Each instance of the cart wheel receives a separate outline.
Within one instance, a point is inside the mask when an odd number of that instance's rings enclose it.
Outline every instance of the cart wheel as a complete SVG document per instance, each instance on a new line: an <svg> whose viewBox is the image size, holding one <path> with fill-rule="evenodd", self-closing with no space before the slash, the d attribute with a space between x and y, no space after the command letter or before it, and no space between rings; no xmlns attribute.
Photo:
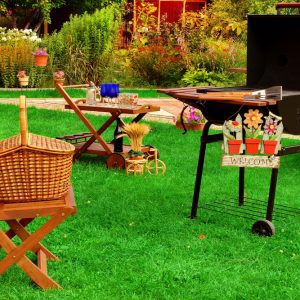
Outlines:
<svg viewBox="0 0 300 300"><path fill-rule="evenodd" d="M164 174L166 170L166 166L164 162L160 160L155 160L154 156L153 154L153 158L152 155L147 158L148 160L146 166L146 171L152 175L162 175Z"/></svg>
<svg viewBox="0 0 300 300"><path fill-rule="evenodd" d="M146 159L151 156L152 158L150 159L153 159L154 155L153 157L153 150L151 149L156 149L157 153L157 158L159 158L159 152L154 146L150 145L144 145L144 147L148 147L150 148L148 152L144 152L146 153L144 154Z"/></svg>
<svg viewBox="0 0 300 300"><path fill-rule="evenodd" d="M260 220L256 222L255 222L252 227L252 233L264 236L271 236L275 234L275 228L272 222L271 222L267 220Z"/></svg>
<svg viewBox="0 0 300 300"><path fill-rule="evenodd" d="M107 168L111 169L112 168L125 169L125 158L123 154L117 153L113 153L109 155L106 161Z"/></svg>

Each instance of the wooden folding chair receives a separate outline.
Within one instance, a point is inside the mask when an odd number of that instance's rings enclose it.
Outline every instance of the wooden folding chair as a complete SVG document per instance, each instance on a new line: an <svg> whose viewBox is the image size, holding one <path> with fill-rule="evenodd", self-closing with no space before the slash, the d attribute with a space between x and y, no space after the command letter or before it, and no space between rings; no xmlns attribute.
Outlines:
<svg viewBox="0 0 300 300"><path fill-rule="evenodd" d="M0 274L4 273L11 265L16 264L35 282L44 289L61 287L47 275L47 260L57 260L59 259L39 242L70 215L76 212L73 192L70 186L70 180L72 168L72 159L75 147L68 143L47 137L35 135L28 132L26 102L25 96L20 97L20 134L0 141L0 221L5 221L10 228L6 233L0 228L0 245L8 255L0 263ZM43 225L32 234L25 227L38 217L47 218ZM26 255L29 250L37 255L37 265L32 262ZM12 239L16 236L23 242L17 246Z"/></svg>
<svg viewBox="0 0 300 300"><path fill-rule="evenodd" d="M6 233L0 228L0 244L7 255L0 263L0 273L1 275L13 265L16 264L38 285L43 289L56 288L61 288L59 284L54 281L47 273L47 260L60 260L39 242L70 215L75 213L76 209L72 187L70 186L67 195L60 199L49 201L41 201L18 203L10 203L0 204L0 220L6 222L10 228ZM51 217L32 234L25 227L35 219L42 217ZM37 256L37 264L31 261L25 254L29 251L34 252ZM16 246L12 239L14 236L18 236L22 241L21 245Z"/></svg>

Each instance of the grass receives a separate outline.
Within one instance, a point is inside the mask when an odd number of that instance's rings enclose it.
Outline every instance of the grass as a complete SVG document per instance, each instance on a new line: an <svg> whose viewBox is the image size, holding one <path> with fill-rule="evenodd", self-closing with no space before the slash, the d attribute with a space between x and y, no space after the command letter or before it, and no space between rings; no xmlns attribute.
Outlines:
<svg viewBox="0 0 300 300"><path fill-rule="evenodd" d="M0 277L0 299L197 299L299 299L300 227L299 216L274 223L278 232L272 238L258 237L249 232L254 221L200 209L198 218L194 220L188 218L192 199L199 145L199 132L190 132L183 136L174 125L159 123L149 123L153 130L145 139L145 143L154 145L159 149L160 157L167 165L165 176L127 176L123 170L107 170L104 157L85 156L74 164L72 178L78 210L77 214L69 218L45 239L43 243L60 258L61 262L48 262L49 275L63 286L63 290L40 291L18 267L14 266ZM214 199L226 199L237 195L237 168L220 168L221 152L219 143L208 144L201 201L208 203ZM75 114L33 108L28 109L29 128L31 132L53 137L85 130ZM276 202L300 208L299 154L281 157ZM246 169L246 193L256 198L267 199L270 175L270 169ZM11 105L0 105L0 139L6 138L18 132L18 107ZM94 125L104 122L105 117L91 115L89 118ZM104 137L109 140L113 131L111 127ZM284 144L292 144L298 141L284 140ZM204 235L204 239L199 238L200 233ZM0 259L5 256L1 250Z"/></svg>
<svg viewBox="0 0 300 300"><path fill-rule="evenodd" d="M5 90L0 90L0 98L19 98L22 94L29 98L61 98L61 96L56 89L40 89L34 90L26 89L14 90L9 89ZM155 90L147 89L120 89L121 93L138 93L140 98L162 98L167 95L159 93ZM68 89L70 97L81 98L86 96L86 91L82 89Z"/></svg>

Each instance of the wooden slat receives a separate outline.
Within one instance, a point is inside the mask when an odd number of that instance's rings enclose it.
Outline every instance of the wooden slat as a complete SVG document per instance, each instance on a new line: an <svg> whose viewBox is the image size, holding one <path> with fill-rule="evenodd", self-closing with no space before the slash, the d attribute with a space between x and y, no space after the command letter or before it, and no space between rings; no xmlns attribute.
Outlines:
<svg viewBox="0 0 300 300"><path fill-rule="evenodd" d="M204 97L195 92L193 93L183 93L177 92L179 93L172 93L172 97L179 99L187 99L201 101L217 102L221 103L230 104L240 105L255 106L261 106L276 105L277 101L275 100L270 99L266 100L246 100L237 98L223 97Z"/></svg>
<svg viewBox="0 0 300 300"><path fill-rule="evenodd" d="M38 261L38 266L41 271L46 274L48 273L47 268L47 257L44 251L40 249L40 251L39 249L37 253Z"/></svg>
<svg viewBox="0 0 300 300"><path fill-rule="evenodd" d="M159 89L158 92L164 93L170 96L179 100L184 99L194 100L201 101L208 101L229 104L241 105L254 106L261 106L276 105L277 101L273 99L259 100L245 100L241 95L249 92L246 91L226 92L225 93L224 96L220 96L211 93L217 93L220 95L225 92L211 92L203 93L198 93L197 90L200 89L213 88L211 87L207 87L203 86L201 87L175 88L171 89ZM235 93L232 95L227 93Z"/></svg>
<svg viewBox="0 0 300 300"><path fill-rule="evenodd" d="M135 114L152 112L159 111L160 107L159 106L149 105L138 105L134 107L128 107L116 106L118 105L113 106L108 104L99 103L95 105L79 104L78 107L80 110L85 111L105 112L112 113L118 112L120 114ZM73 108L69 105L65 105L65 109L71 109Z"/></svg>
<svg viewBox="0 0 300 300"><path fill-rule="evenodd" d="M280 157L276 156L273 157L263 156L239 155L223 155L222 158L222 166L241 167L263 168L279 168Z"/></svg>

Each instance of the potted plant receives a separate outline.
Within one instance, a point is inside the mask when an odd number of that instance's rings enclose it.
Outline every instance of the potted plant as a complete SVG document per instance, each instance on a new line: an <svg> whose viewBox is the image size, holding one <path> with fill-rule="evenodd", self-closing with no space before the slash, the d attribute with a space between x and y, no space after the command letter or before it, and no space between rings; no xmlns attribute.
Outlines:
<svg viewBox="0 0 300 300"><path fill-rule="evenodd" d="M48 56L47 52L45 48L39 48L32 54L34 55L35 63L36 66L42 66L42 67L47 65L48 60Z"/></svg>
<svg viewBox="0 0 300 300"><path fill-rule="evenodd" d="M16 74L18 75L16 75L19 81L20 86L23 87L28 86L29 82L29 76L26 75L26 71L25 70L21 70Z"/></svg>
<svg viewBox="0 0 300 300"><path fill-rule="evenodd" d="M264 154L271 155L273 155L277 153L277 145L283 130L283 126L281 122L281 117L276 116L272 114L271 116L271 114L267 117L265 117L266 121L263 127L264 132L263 139L263 144Z"/></svg>
<svg viewBox="0 0 300 300"><path fill-rule="evenodd" d="M258 108L254 110L249 108L248 113L244 114L245 119L243 123L245 124L244 128L246 133L247 138L245 139L246 151L249 154L257 154L259 150L259 146L261 140L257 138L259 136L261 129L261 125L258 125L263 122L262 119L263 114L259 112Z"/></svg>
<svg viewBox="0 0 300 300"><path fill-rule="evenodd" d="M194 107L190 107L189 111L184 113L182 117L182 121L181 123L181 116L180 114L177 118L176 125L177 128L184 129L182 125L182 123L183 122L186 129L195 130L202 130L206 122L206 120L202 113L199 109L197 109Z"/></svg>
<svg viewBox="0 0 300 300"><path fill-rule="evenodd" d="M60 70L59 70L55 72L54 71L53 76L55 84L58 83L60 83L62 86L65 80L65 76L64 78L65 75L64 71Z"/></svg>
<svg viewBox="0 0 300 300"><path fill-rule="evenodd" d="M144 158L144 154L141 149L142 149L142 141L144 137L144 136L148 134L150 130L150 128L147 124L139 123L131 122L133 123L125 124L122 128L123 134L118 135L116 138L119 138L123 136L127 136L130 139L131 149L128 153L129 159L132 160L139 160Z"/></svg>
<svg viewBox="0 0 300 300"><path fill-rule="evenodd" d="M238 154L241 152L242 138L242 119L239 113L235 120L231 120L225 121L223 128L224 140L224 146L226 153L230 154L231 155Z"/></svg>

